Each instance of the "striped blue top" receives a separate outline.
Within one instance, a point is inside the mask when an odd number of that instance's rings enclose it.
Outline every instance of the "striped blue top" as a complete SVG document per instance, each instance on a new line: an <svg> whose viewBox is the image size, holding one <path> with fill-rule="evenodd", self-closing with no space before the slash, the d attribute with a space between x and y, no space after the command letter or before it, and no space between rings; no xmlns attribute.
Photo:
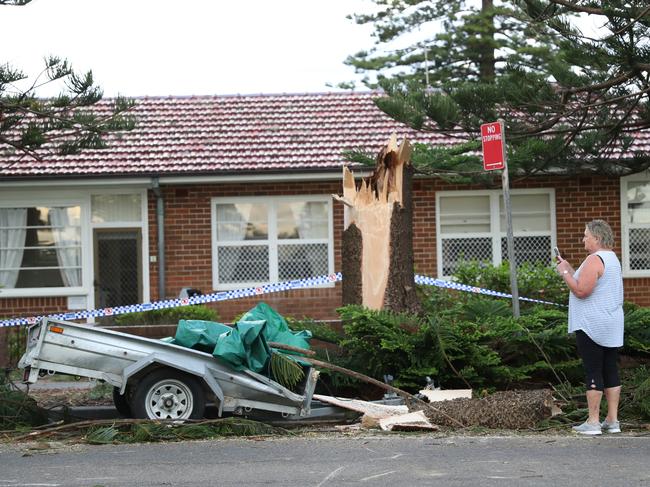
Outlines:
<svg viewBox="0 0 650 487"><path fill-rule="evenodd" d="M569 307L568 328L569 334L581 329L596 343L605 347L621 347L623 343L624 324L623 299L623 287L621 265L615 253L607 250L601 250L594 253L603 259L604 267L604 273L597 281L591 294L585 298L581 299L577 297L570 291L569 296ZM574 274L574 279L578 279L583 263Z"/></svg>

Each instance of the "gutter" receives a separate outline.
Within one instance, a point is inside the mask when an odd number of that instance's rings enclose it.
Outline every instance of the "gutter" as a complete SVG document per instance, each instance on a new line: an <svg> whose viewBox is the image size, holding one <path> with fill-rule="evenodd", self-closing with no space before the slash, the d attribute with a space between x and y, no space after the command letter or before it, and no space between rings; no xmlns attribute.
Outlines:
<svg viewBox="0 0 650 487"><path fill-rule="evenodd" d="M164 201L160 187L158 177L153 177L151 180L151 186L155 196L156 196L156 211L157 233L157 245L158 279L158 299L161 300L165 299L166 276L165 275L165 246L164 225L165 221L164 210Z"/></svg>

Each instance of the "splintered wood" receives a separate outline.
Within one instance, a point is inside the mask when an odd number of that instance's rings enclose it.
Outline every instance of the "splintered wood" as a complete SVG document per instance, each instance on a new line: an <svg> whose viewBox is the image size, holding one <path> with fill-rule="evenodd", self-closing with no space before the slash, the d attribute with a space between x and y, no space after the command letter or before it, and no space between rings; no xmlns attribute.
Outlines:
<svg viewBox="0 0 650 487"><path fill-rule="evenodd" d="M412 147L406 138L398 146L397 137L394 133L386 145L378 154L375 169L371 176L356 184L353 174L347 167L343 167L343 196L332 195L335 199L345 204L343 247L343 304L362 304L370 309L417 312L420 308L415 292L413 277L411 169L409 162Z"/></svg>

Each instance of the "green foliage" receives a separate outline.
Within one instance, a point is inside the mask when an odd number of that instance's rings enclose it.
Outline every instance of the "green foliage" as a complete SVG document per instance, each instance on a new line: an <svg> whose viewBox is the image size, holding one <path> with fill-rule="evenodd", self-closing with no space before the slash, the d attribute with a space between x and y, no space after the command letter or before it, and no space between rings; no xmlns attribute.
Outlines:
<svg viewBox="0 0 650 487"><path fill-rule="evenodd" d="M330 343L339 343L343 335L328 324L311 319L306 318L304 319L298 319L286 317L287 322L291 330L295 331L310 330L313 338L322 341Z"/></svg>
<svg viewBox="0 0 650 487"><path fill-rule="evenodd" d="M563 1L561 8L556 0L507 0L500 2L468 2L461 0L434 2L423 0L374 0L374 13L351 15L355 23L373 26L375 48L351 55L345 62L367 76L363 83L372 88L381 87L386 95L377 100L378 107L393 118L419 130L443 133L464 143L460 154L457 147L414 152L413 164L421 172L447 177L456 170L455 181L486 183L479 152L470 145L480 143L479 124L503 119L506 127L509 171L520 178L545 174L559 175L564 174L596 173L618 176L638 172L650 167L650 154L632 141L637 132L650 129L650 115L647 83L648 45L640 40L650 37L646 0L594 2L590 0ZM596 35L579 28L578 17L600 27Z"/></svg>
<svg viewBox="0 0 650 487"><path fill-rule="evenodd" d="M291 390L304 379L305 374L303 368L297 363L293 357L284 353L279 352L275 352L271 354L270 366L273 380L277 382Z"/></svg>
<svg viewBox="0 0 650 487"><path fill-rule="evenodd" d="M345 366L373 377L381 377L387 373L396 377L395 385L404 386L410 381L406 377L413 374L412 367L418 369L418 377L437 373L435 365L417 360L419 355L431 340L421 333L422 327L419 318L403 314L395 314L385 311L372 311L356 305L350 305L338 309L346 336L339 344L347 353L347 361Z"/></svg>
<svg viewBox="0 0 650 487"><path fill-rule="evenodd" d="M622 393L626 395L623 399L622 413L629 414L650 419L650 371L646 365L635 369L625 376L622 389Z"/></svg>
<svg viewBox="0 0 650 487"><path fill-rule="evenodd" d="M509 301L501 299L437 288L422 288L421 292L425 318L406 315L395 315L385 311L373 311L357 306L349 306L339 309L346 336L339 344L345 352L345 366L377 378L389 373L395 377L395 384L413 391L424 385L425 377L429 376L445 388L460 387L499 389L543 383L581 380L581 366L575 350L574 339L567 334L567 310L563 308L529 304L522 307L522 316L518 319L512 318ZM494 267L475 263L464 263L459 269L456 279L468 284L504 291L509 290L509 274L507 266ZM539 293L540 285L553 290L557 276L554 271L543 266L525 266L521 272L523 289L534 297L550 298L546 293ZM561 293L559 289L550 293L551 300ZM566 299L566 290L562 290L562 298Z"/></svg>
<svg viewBox="0 0 650 487"><path fill-rule="evenodd" d="M518 319L513 318L508 300L441 288L419 288L424 309L422 317L370 310L357 306L347 306L338 310L344 324L345 338L339 342L343 352L334 362L380 380L384 374L392 374L396 386L415 392L424 385L427 375L444 388L471 388L477 391L554 386L560 399L566 402L569 413L556 421L571 421L583 415L584 402L583 369L575 345L575 338L567 332L567 307L527 303ZM625 303L626 326L624 354L642 361L648 358L650 345L650 309ZM566 289L557 286L558 277L553 269L543 266L525 266L520 274L521 286L527 295L553 301L566 300ZM509 288L509 274L507 266L494 267L475 263L463 263L454 278L465 283L507 292ZM624 402L635 417L649 417L650 378L645 367L640 367L632 378L627 371Z"/></svg>
<svg viewBox="0 0 650 487"><path fill-rule="evenodd" d="M43 71L30 81L24 73L8 64L0 65L0 151L6 156L16 156L15 164L19 162L18 155L39 159L48 153L54 152L62 155L75 154L85 149L101 149L106 147L105 137L111 133L131 130L135 127L136 119L130 112L134 102L121 96L110 102L102 102L100 108L96 105L102 101L103 92L94 82L92 72L77 74L65 59L50 55L45 60ZM60 94L50 99L38 98L37 89L48 83L62 84L64 88ZM18 84L31 82L25 90L17 89ZM28 3L24 1L15 3Z"/></svg>
<svg viewBox="0 0 650 487"><path fill-rule="evenodd" d="M568 292L565 284L552 266L536 265L525 262L517 267L517 280L519 296L562 304L568 304ZM504 261L500 266L494 266L476 261L462 261L454 273L455 280L461 283L507 293L510 293L510 274L509 261Z"/></svg>
<svg viewBox="0 0 650 487"><path fill-rule="evenodd" d="M48 422L47 412L38 406L35 400L23 392L16 389L8 379L7 374L0 374L0 430L4 430L43 425Z"/></svg>
<svg viewBox="0 0 650 487"><path fill-rule="evenodd" d="M85 436L85 440L91 444L113 444L170 441L183 441L201 439L208 439L227 436L245 436L276 435L285 434L284 430L262 423L242 418L233 417L214 420L208 420L195 423L188 421L184 423L154 422L143 422L133 424L129 422L122 423L118 422L110 426L90 427Z"/></svg>
<svg viewBox="0 0 650 487"><path fill-rule="evenodd" d="M26 347L27 327L18 326L14 327L5 328L6 338L6 349L8 357L8 362L10 367L16 366L23 353L25 352Z"/></svg>
<svg viewBox="0 0 650 487"><path fill-rule="evenodd" d="M118 325L146 325L169 324L176 324L180 319L191 320L201 320L219 322L219 317L218 313L215 309L202 305L192 305L174 308L170 308L123 314L115 317L115 323Z"/></svg>
<svg viewBox="0 0 650 487"><path fill-rule="evenodd" d="M625 316L625 331L624 352L630 355L635 355L646 356L650 355L650 308L644 308L632 305L628 305Z"/></svg>

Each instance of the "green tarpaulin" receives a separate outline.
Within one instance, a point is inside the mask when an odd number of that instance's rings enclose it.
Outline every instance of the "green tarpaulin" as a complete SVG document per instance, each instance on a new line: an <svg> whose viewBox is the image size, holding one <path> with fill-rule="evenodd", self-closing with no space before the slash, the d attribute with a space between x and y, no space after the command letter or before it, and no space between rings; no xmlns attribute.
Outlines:
<svg viewBox="0 0 650 487"><path fill-rule="evenodd" d="M260 303L246 313L233 327L216 322L197 320L180 320L177 328L175 337L169 341L174 344L196 349L213 354L217 358L225 362L237 370L247 369L257 372L266 373L272 352L267 342L276 342L300 348L309 349L310 331L306 330L294 333L290 329L285 319L276 311L265 303Z"/></svg>

